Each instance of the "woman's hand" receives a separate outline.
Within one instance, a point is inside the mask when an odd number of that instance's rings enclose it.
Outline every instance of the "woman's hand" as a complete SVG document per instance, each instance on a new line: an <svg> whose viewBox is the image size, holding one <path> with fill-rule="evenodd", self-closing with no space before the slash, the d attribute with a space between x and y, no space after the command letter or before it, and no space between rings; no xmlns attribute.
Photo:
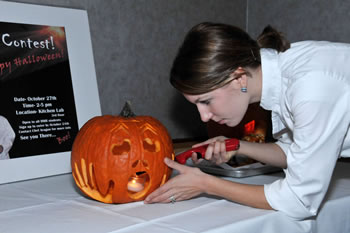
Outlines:
<svg viewBox="0 0 350 233"><path fill-rule="evenodd" d="M227 153L226 149L225 140L229 138L222 136L217 136L206 141L193 145L192 148L208 144L208 146L205 155L205 159L211 161L216 164L219 164L227 162L235 155L237 154L237 151L228 151ZM192 153L192 159L195 163L199 163L202 159L198 159L196 153Z"/></svg>
<svg viewBox="0 0 350 233"><path fill-rule="evenodd" d="M193 197L197 196L205 191L204 188L203 182L208 175L204 173L197 168L189 167L185 165L180 164L165 157L164 163L171 168L177 170L179 174L167 182L149 195L143 202L147 204L154 203L167 203L172 201L171 198L172 197L174 201L180 201L189 199Z"/></svg>

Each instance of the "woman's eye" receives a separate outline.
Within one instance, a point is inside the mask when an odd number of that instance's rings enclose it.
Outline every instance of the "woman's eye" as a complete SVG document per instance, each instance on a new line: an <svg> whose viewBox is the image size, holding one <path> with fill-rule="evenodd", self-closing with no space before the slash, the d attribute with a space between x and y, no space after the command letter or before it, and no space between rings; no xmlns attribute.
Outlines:
<svg viewBox="0 0 350 233"><path fill-rule="evenodd" d="M205 100L201 101L202 104L209 105L210 104L210 100Z"/></svg>

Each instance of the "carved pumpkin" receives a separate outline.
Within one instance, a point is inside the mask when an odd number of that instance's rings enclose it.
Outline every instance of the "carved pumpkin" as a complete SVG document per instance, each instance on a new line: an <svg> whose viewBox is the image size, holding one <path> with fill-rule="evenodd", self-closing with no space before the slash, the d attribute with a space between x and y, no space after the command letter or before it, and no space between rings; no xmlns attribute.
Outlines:
<svg viewBox="0 0 350 233"><path fill-rule="evenodd" d="M94 199L106 203L124 203L142 200L149 194L168 180L172 170L166 166L163 161L166 156L174 160L174 152L171 139L165 127L155 118L148 116L133 116L135 115L128 116L112 116L108 115L95 117L89 120L80 130L75 139L72 150L71 159L72 172L75 182L82 192ZM124 110L122 113L129 112Z"/></svg>

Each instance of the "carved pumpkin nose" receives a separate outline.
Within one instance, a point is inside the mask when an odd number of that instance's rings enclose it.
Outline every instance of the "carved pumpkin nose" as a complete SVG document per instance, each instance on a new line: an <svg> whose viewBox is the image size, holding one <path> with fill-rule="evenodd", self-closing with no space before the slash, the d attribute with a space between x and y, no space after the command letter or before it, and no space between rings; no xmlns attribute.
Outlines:
<svg viewBox="0 0 350 233"><path fill-rule="evenodd" d="M132 163L132 168L137 168L139 165L139 167L141 171L143 167L144 168L149 169L149 165L147 160L136 160L136 161Z"/></svg>

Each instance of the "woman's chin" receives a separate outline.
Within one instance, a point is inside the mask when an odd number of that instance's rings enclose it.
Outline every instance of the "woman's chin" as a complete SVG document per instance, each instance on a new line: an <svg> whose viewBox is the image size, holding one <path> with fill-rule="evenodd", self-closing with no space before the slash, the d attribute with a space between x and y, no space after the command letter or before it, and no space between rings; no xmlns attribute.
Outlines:
<svg viewBox="0 0 350 233"><path fill-rule="evenodd" d="M226 121L221 124L224 124L229 127L233 127L231 122L227 121Z"/></svg>
<svg viewBox="0 0 350 233"><path fill-rule="evenodd" d="M240 122L230 121L226 121L222 124L224 124L229 127L234 127L238 125L239 123Z"/></svg>

